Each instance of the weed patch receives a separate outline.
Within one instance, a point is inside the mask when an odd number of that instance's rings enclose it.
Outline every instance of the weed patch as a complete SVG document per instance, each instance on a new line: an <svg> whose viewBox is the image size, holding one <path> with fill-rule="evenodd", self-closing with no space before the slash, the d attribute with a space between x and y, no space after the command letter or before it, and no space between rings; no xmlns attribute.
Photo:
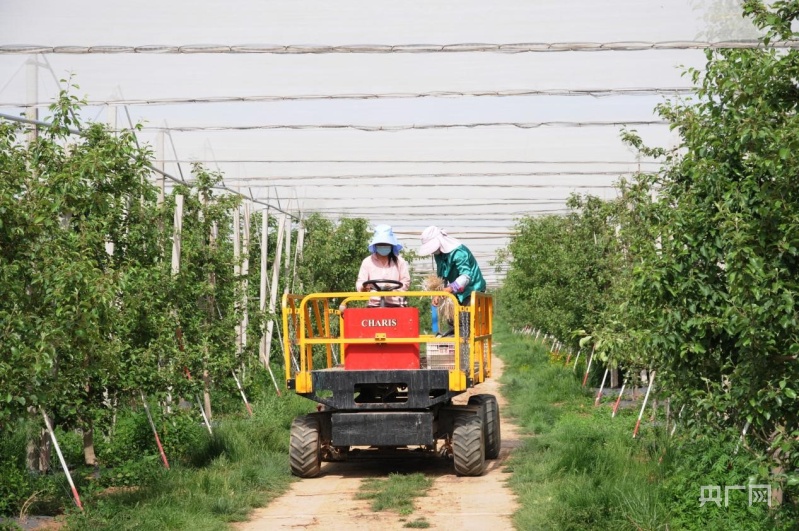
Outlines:
<svg viewBox="0 0 799 531"><path fill-rule="evenodd" d="M393 510L404 516L412 514L414 510L414 499L425 495L426 491L432 486L433 480L419 473L405 475L393 473L386 479L369 478L363 481L361 485L361 491L356 495L356 499L372 501L371 507L373 511Z"/></svg>

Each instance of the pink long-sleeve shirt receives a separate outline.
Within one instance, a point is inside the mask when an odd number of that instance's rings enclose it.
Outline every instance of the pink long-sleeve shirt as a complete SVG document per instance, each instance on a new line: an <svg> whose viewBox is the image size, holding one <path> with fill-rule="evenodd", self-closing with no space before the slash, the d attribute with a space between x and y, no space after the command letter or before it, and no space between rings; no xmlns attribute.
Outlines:
<svg viewBox="0 0 799 531"><path fill-rule="evenodd" d="M373 253L365 258L361 265L356 283L356 290L359 291L365 281L382 279L399 281L403 286L397 290L406 291L410 288L410 277L408 263L400 256L397 257L397 264L392 264L384 265L380 263L378 257ZM386 297L386 304L402 305L404 297ZM369 300L369 306L379 306L381 297L374 297Z"/></svg>

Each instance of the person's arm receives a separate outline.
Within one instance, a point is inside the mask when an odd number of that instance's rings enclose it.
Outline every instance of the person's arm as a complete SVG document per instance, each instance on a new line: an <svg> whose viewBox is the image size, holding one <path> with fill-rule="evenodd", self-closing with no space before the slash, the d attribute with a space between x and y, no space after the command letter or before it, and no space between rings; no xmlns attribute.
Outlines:
<svg viewBox="0 0 799 531"><path fill-rule="evenodd" d="M462 293L472 280L468 274L471 268L470 257L468 252L464 252L464 249L459 249L455 251L454 250L452 258L454 267L458 274L457 278L447 286L447 291L451 293Z"/></svg>
<svg viewBox="0 0 799 531"><path fill-rule="evenodd" d="M401 291L408 291L411 283L408 262L398 256L399 281L402 282L402 287L398 289Z"/></svg>
<svg viewBox="0 0 799 531"><path fill-rule="evenodd" d="M370 256L362 262L355 285L357 292L363 291L363 283L369 279L369 262Z"/></svg>

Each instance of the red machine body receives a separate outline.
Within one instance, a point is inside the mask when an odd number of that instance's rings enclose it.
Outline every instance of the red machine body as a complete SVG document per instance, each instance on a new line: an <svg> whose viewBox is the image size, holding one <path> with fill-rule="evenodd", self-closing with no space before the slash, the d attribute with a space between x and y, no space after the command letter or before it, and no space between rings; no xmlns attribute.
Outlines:
<svg viewBox="0 0 799 531"><path fill-rule="evenodd" d="M411 338L419 336L419 317L417 308L367 308L347 308L344 313L344 338L376 338L378 334L384 334L384 338ZM399 369L420 369L420 351L418 343L396 344L345 344L344 370Z"/></svg>

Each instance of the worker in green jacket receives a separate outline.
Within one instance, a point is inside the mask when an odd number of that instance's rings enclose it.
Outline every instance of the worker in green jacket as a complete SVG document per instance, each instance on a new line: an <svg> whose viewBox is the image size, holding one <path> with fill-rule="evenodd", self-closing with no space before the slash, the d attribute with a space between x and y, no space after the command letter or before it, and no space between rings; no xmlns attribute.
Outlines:
<svg viewBox="0 0 799 531"><path fill-rule="evenodd" d="M449 283L443 290L455 295L461 305L469 305L472 292L486 292L486 283L476 259L469 249L458 240L448 235L446 231L435 226L430 226L423 231L421 237L422 244L418 254L422 256L433 254L436 263L437 275Z"/></svg>

